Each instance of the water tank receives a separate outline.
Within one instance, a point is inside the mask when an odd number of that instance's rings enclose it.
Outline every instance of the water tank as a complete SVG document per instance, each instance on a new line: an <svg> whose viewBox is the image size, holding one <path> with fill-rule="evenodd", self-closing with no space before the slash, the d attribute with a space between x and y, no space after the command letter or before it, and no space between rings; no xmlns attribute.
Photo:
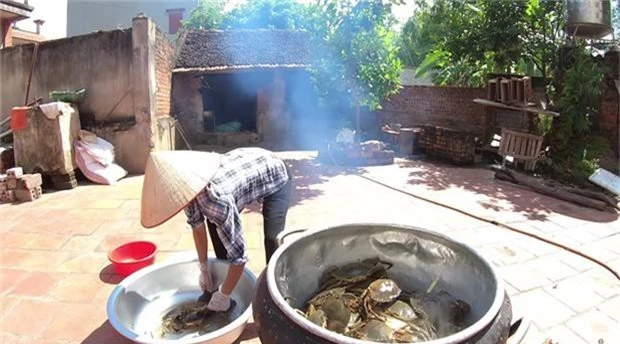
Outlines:
<svg viewBox="0 0 620 344"><path fill-rule="evenodd" d="M566 0L567 17L566 32L571 36L587 38L601 38L612 33L611 18L611 5L609 0Z"/></svg>

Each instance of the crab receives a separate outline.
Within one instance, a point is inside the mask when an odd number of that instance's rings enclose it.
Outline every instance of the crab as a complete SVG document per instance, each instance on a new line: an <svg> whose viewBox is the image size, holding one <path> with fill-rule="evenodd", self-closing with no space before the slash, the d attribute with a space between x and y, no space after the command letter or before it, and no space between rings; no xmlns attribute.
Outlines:
<svg viewBox="0 0 620 344"><path fill-rule="evenodd" d="M333 298L341 298L346 291L346 289L342 287L334 288L323 291L317 294L308 301L307 302L308 305L312 305L316 308L321 308L324 303L329 300Z"/></svg>
<svg viewBox="0 0 620 344"><path fill-rule="evenodd" d="M413 308L407 303L400 300L397 300L386 309L386 313L400 320L405 321L410 321L414 319L418 318Z"/></svg>
<svg viewBox="0 0 620 344"><path fill-rule="evenodd" d="M326 328L334 332L343 333L349 324L351 320L351 312L344 303L343 299L337 298L332 298L325 303L320 311L324 312L326 319Z"/></svg>
<svg viewBox="0 0 620 344"><path fill-rule="evenodd" d="M189 302L175 308L166 314L162 319L161 334L163 336L170 333L177 333L182 331L201 328L204 324L205 318L212 314L212 311L208 310L206 303L198 302Z"/></svg>
<svg viewBox="0 0 620 344"><path fill-rule="evenodd" d="M388 343L393 341L395 332L392 328L382 321L375 319L373 319L367 322L362 322L345 334L348 336L355 338L364 340L368 340L376 342L381 342Z"/></svg>
<svg viewBox="0 0 620 344"><path fill-rule="evenodd" d="M351 286L365 281L374 277L381 278L386 276L386 272L393 264L382 261L378 258L370 258L362 261L352 263L342 266L333 268L325 272L326 277L322 282L323 290L344 286L346 285Z"/></svg>
<svg viewBox="0 0 620 344"><path fill-rule="evenodd" d="M327 318L323 310L319 309L317 310L312 304L308 307L308 311L304 314L307 318L309 320L315 324L324 328L327 326Z"/></svg>
<svg viewBox="0 0 620 344"><path fill-rule="evenodd" d="M378 314L372 309L376 305L391 302L397 299L401 292L401 290L397 284L392 279L380 279L373 281L363 293L361 297L362 299L364 312L367 318L371 316L380 319L385 319L385 317Z"/></svg>

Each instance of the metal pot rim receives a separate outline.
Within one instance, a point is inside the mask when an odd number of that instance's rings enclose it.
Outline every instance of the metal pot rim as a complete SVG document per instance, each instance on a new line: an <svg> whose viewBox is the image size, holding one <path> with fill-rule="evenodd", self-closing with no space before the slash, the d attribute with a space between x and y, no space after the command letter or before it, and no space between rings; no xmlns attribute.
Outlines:
<svg viewBox="0 0 620 344"><path fill-rule="evenodd" d="M116 331L117 331L124 337L138 343L149 344L167 344L172 341L167 340L162 340L149 337L145 337L125 327L119 320L114 308L118 297L125 288L146 275L154 271L178 264L191 263L199 264L197 258L193 257L185 257L160 264L155 264L144 268L130 275L120 282L113 290L109 296L106 309L109 321ZM248 322L252 312L252 304L250 303L246 310L237 318L229 324L215 331L199 336L187 339L174 340L175 343L186 344L199 344L223 336ZM252 271L246 266L243 273L256 285L257 278ZM218 262L219 260L213 256L209 255L208 262Z"/></svg>
<svg viewBox="0 0 620 344"><path fill-rule="evenodd" d="M268 291L275 303L285 315L303 329L319 337L334 342L346 344L375 344L375 342L351 338L325 329L309 321L292 309L279 291L275 281L275 269L276 263L285 251L299 240L312 236L317 233L353 227L366 227L379 226L387 228L425 232L447 240L451 241L469 251L482 262L485 268L489 269L496 285L495 296L491 305L488 310L478 321L464 329L452 335L425 342L427 344L448 344L464 342L484 330L498 315L505 296L504 283L499 279L496 269L481 255L470 246L440 233L418 227L399 224L385 223L352 223L330 227L314 231L308 231L297 238L280 246L273 255L266 268L266 279Z"/></svg>

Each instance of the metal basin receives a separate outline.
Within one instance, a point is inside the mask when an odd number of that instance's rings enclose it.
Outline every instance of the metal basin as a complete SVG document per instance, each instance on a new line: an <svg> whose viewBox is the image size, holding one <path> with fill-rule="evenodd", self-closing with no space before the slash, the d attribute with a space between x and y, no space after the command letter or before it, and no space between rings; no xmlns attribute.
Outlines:
<svg viewBox="0 0 620 344"><path fill-rule="evenodd" d="M257 278L247 267L231 296L237 303L236 309L239 314L237 318L228 325L209 333L201 335L190 335L173 341L159 339L153 336L152 332L160 326L162 316L175 305L186 302L195 300L202 294L198 285L199 271L197 260L187 258L167 263L154 265L143 269L129 276L116 286L109 297L107 307L108 318L113 327L123 336L135 342L148 344L172 342L182 344L208 343L213 344L228 344L234 342L242 333L252 312L251 303ZM228 263L210 257L209 262L215 283L220 284L224 281L228 268Z"/></svg>
<svg viewBox="0 0 620 344"><path fill-rule="evenodd" d="M441 344L470 342L489 328L498 315L505 298L504 288L492 266L473 249L446 236L419 228L399 225L375 224L352 224L327 229L306 234L281 246L275 253L267 267L266 278L269 295L277 307L298 330L320 340L316 342L359 344L371 342L353 339L319 327L298 314L294 308L302 308L304 303L319 287L318 282L322 273L330 267L377 256L394 264L389 273L403 290L418 289L425 290L434 279L438 276L437 290L446 290L456 297L466 301L471 305L471 313L466 321L468 326L460 332L426 343Z"/></svg>

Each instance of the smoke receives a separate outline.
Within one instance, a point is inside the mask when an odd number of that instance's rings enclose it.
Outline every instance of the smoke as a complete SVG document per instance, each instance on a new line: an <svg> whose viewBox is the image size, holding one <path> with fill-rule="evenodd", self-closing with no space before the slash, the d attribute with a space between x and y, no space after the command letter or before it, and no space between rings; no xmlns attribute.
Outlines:
<svg viewBox="0 0 620 344"><path fill-rule="evenodd" d="M223 27L230 33L221 36L230 40L215 42L226 51L227 59L237 66L249 66L249 71L228 73L218 81L214 76L204 78L207 85L230 91L226 98L230 98L232 93L239 101L247 103L246 99L255 98L258 94L267 95L269 101L279 103L267 105L285 116L274 116L273 120L264 122L263 133L274 127L288 126L288 144L300 149L320 149L326 141L334 140L338 129L345 127L356 129L356 111L353 105L369 97L371 85L366 85L359 79L356 65L347 65L341 55L354 54L369 55L363 58L364 63L375 63L371 59L381 56L368 41L378 39L373 36L371 20L362 16L343 19L345 28L336 48L325 43L326 36L330 29L326 19L315 7L312 18L304 18L305 10L292 0L261 0L252 5L235 8L223 20ZM277 92L278 82L284 82L284 94L272 96L271 92ZM285 31L290 29L311 28L301 38L298 31ZM365 2L360 2L359 12L369 11ZM354 51L342 52L350 45ZM364 35L357 35L356 30L363 30ZM249 111L243 108L231 111ZM306 64L309 68L302 68L301 64Z"/></svg>

